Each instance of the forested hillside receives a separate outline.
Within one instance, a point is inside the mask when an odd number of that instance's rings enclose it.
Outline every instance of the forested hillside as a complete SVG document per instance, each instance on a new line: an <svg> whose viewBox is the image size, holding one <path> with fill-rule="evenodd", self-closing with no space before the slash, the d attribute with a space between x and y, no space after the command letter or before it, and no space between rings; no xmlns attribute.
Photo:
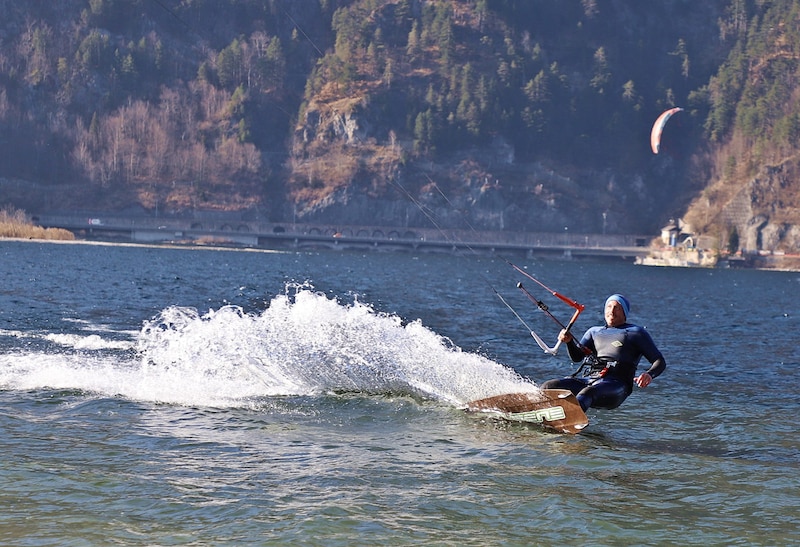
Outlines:
<svg viewBox="0 0 800 547"><path fill-rule="evenodd" d="M318 215L341 215L345 208L364 218L371 214L403 222L410 215L401 198L382 207L364 197L410 193L443 219L466 210L473 225L520 230L594 230L656 231L669 217L678 214L688 198L703 182L688 172L692 152L701 140L708 105L703 88L729 48L716 28L719 20L727 17L725 2L691 3L679 1L657 3L573 1L382 2L362 0L336 12L332 23L337 39L309 78L293 150L289 189L306 206L320 205ZM687 110L673 125L660 158L649 153L649 128L662 110L679 104Z"/></svg>
<svg viewBox="0 0 800 547"><path fill-rule="evenodd" d="M278 196L271 173L282 166L284 151L307 76L319 53L307 39L299 39L296 18L324 44L330 41L330 7L326 13L318 2L277 2L112 0L29 2L0 1L4 15L0 59L0 121L2 129L3 176L51 185L68 185L68 191L58 192L60 205L95 207L122 207L137 204L153 209L159 201L163 209L250 207Z"/></svg>
<svg viewBox="0 0 800 547"><path fill-rule="evenodd" d="M72 208L159 211L181 215L204 209L251 212L276 221L292 219L360 224L445 225L508 230L559 230L655 233L669 218L686 215L699 229L727 240L735 230L763 245L763 229L780 222L772 246L787 245L797 211L793 156L800 133L796 90L798 2L787 0L660 0L295 0L55 0L48 2L0 1L0 201L35 210ZM658 113L675 105L685 108L666 127L658 156L649 151L649 130ZM764 172L783 176L755 185Z"/></svg>
<svg viewBox="0 0 800 547"><path fill-rule="evenodd" d="M722 29L740 36L728 57L707 85L710 111L705 124L711 170L706 187L694 200L685 217L698 231L716 236L724 249L800 251L800 118L800 1L780 0L772 2L756 2L755 8L744 2L735 2L731 26Z"/></svg>

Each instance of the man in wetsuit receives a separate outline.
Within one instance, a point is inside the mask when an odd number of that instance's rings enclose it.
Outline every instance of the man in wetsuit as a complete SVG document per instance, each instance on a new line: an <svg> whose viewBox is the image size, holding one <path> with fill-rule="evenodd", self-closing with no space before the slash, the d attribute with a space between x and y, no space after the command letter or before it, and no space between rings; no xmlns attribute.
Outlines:
<svg viewBox="0 0 800 547"><path fill-rule="evenodd" d="M570 357L575 362L583 361L590 369L588 376L550 380L541 385L543 389L568 389L574 393L584 411L590 408L615 409L631 394L634 382L640 388L646 387L666 369L666 361L646 330L642 327L627 322L630 306L628 300L620 294L612 294L606 301L604 311L606 325L591 327L577 344L570 332L562 330L558 338L567 345ZM635 377L637 367L642 355L652 364L647 371Z"/></svg>

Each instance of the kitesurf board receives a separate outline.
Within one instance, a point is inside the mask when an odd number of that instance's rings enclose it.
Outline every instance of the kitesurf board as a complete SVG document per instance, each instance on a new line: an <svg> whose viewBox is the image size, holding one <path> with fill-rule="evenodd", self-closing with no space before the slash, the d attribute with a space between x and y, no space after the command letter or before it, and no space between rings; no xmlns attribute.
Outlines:
<svg viewBox="0 0 800 547"><path fill-rule="evenodd" d="M588 419L574 395L569 390L557 389L545 389L538 393L514 393L495 396L470 402L467 406L467 410L473 412L485 412L497 414L504 419L511 421L536 423L546 428L565 433L578 433L588 425Z"/></svg>

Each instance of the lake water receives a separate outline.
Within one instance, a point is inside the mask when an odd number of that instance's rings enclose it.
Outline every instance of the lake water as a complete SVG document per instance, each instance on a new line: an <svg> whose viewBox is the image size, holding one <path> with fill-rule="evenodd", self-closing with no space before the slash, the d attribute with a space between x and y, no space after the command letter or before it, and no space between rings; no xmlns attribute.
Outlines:
<svg viewBox="0 0 800 547"><path fill-rule="evenodd" d="M503 295L531 328L553 344L558 328L514 287L520 280L565 323L573 311L495 257L334 252L294 253L0 241L0 508L0 542L4 545L568 545L800 545L800 444L797 433L798 398L791 391L798 365L800 273L650 268L623 263L507 258L552 288L587 305L576 326L578 333L601 321L604 298L621 291L632 301L631 320L647 327L668 361L668 370L647 389L635 391L618 411L589 411L590 425L580 436L561 435L460 410L468 400L505 392L537 390L534 383L573 372L565 351L556 357L546 356L493 290Z"/></svg>

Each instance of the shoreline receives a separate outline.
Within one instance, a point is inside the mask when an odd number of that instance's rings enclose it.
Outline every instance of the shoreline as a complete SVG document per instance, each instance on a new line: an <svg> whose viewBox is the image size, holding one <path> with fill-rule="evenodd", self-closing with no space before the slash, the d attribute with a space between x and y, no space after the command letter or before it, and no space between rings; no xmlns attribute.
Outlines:
<svg viewBox="0 0 800 547"><path fill-rule="evenodd" d="M74 239L61 239L0 236L0 242L4 241L105 246L131 247L161 249L180 249L200 251L228 251L262 253L280 253L317 252L321 250L346 251L361 251L376 252L371 248L353 248L345 246L319 246L289 248L256 247L234 243L217 242L206 244L191 240L180 242L171 241L153 242L117 241L110 239L97 239L79 238L73 234ZM756 260L770 261L773 266L723 266L718 263L714 265L703 265L656 263L640 260L630 263L642 267L709 269L732 269L787 272L800 272L800 256L771 255L756 257ZM559 255L537 255L538 258L553 260L573 261L577 258L570 253ZM410 252L407 248L386 249L382 247L381 252ZM464 244L463 249L478 255L484 255ZM779 263L787 261L797 264L787 266ZM436 251L413 249L423 253L431 253ZM594 258L598 260L609 259L603 256ZM593 257L577 257L578 260ZM489 254L496 252L492 247ZM448 252L456 252L454 248Z"/></svg>
<svg viewBox="0 0 800 547"><path fill-rule="evenodd" d="M67 244L97 246L109 246L163 249L207 250L222 251L236 251L262 253L286 253L295 251L272 249L244 247L233 245L213 245L173 243L168 242L162 243L150 243L128 242L105 240L95 240L75 238L70 240L64 239L24 238L0 236L0 243L7 241L30 243L42 243Z"/></svg>

